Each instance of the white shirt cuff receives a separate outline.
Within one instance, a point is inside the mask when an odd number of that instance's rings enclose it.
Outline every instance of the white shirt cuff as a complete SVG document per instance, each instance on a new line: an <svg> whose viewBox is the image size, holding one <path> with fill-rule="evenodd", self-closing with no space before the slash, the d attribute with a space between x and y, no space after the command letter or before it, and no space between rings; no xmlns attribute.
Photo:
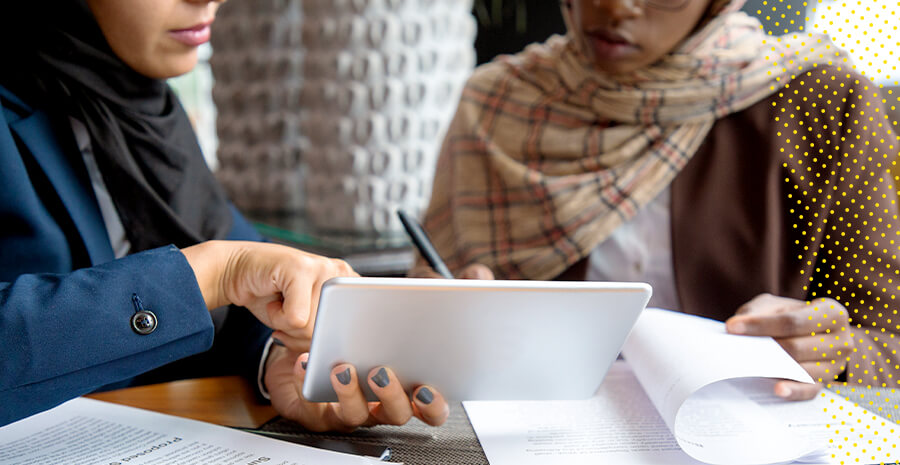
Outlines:
<svg viewBox="0 0 900 465"><path fill-rule="evenodd" d="M264 383L265 367L271 347L275 341L274 337L270 336L267 341L264 347L259 364L257 380L260 393L267 400L271 400L270 395Z"/></svg>

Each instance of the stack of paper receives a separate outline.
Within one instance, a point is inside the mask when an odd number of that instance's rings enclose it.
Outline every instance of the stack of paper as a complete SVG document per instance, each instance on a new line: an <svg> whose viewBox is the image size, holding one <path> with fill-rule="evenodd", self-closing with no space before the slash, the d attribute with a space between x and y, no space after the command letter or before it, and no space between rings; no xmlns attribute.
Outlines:
<svg viewBox="0 0 900 465"><path fill-rule="evenodd" d="M626 361L615 364L594 397L583 401L533 402L465 402L465 408L492 465L583 464L607 463L620 465L685 464L759 465L800 461L811 463L860 464L896 462L900 456L900 428L894 423L876 416L825 390L812 401L792 402L775 397L773 391L776 378L812 382L803 369L770 338L727 335L723 323L667 311L648 309L641 317L622 351Z"/></svg>

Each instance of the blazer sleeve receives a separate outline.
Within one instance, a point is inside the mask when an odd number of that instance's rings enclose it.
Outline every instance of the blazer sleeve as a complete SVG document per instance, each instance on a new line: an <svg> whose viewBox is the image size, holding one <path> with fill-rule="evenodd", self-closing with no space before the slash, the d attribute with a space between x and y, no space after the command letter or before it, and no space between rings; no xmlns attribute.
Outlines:
<svg viewBox="0 0 900 465"><path fill-rule="evenodd" d="M211 314L215 329L213 346L208 350L174 362L160 368L147 372L128 382L106 386L102 389L111 389L131 385L152 384L178 379L212 376L239 375L249 380L259 398L264 399L258 389L259 384L257 380L265 343L273 331L261 323L245 308L231 305L213 310ZM226 240L258 241L266 241L232 205L233 226Z"/></svg>
<svg viewBox="0 0 900 465"><path fill-rule="evenodd" d="M0 338L4 347L0 360L0 426L57 405L67 400L93 391L102 386L126 379L181 358L206 350L212 345L214 333L213 325L192 270L184 256L177 248L171 246L146 251L100 265L63 274L25 274L8 283L0 283ZM132 328L131 318L136 312L133 296L138 296L144 309L155 314L158 326L148 334L140 334Z"/></svg>

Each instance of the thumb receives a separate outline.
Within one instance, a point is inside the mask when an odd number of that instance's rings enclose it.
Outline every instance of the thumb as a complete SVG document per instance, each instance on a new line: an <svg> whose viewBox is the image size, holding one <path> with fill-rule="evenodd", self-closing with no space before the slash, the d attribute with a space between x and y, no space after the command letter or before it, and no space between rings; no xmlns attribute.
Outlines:
<svg viewBox="0 0 900 465"><path fill-rule="evenodd" d="M776 314L792 310L805 305L805 301L764 293L756 296L752 299L741 306L735 313L735 315L768 314Z"/></svg>
<svg viewBox="0 0 900 465"><path fill-rule="evenodd" d="M775 394L780 397L788 400L797 401L808 400L814 398L822 388L820 384L816 384L802 383L789 380L780 380L775 384L774 391Z"/></svg>
<svg viewBox="0 0 900 465"><path fill-rule="evenodd" d="M310 338L301 331L295 331L294 334L282 331L274 331L272 336L277 339L292 352L297 353L301 353L310 350Z"/></svg>
<svg viewBox="0 0 900 465"><path fill-rule="evenodd" d="M307 367L309 354L308 353L304 353L297 357L295 362L293 371L296 383L297 382L301 387L305 377Z"/></svg>
<svg viewBox="0 0 900 465"><path fill-rule="evenodd" d="M475 264L467 266L458 276L462 279L469 279L490 280L494 280L494 275L488 267L482 264Z"/></svg>
<svg viewBox="0 0 900 465"><path fill-rule="evenodd" d="M745 314L743 315L736 315L729 318L723 323L725 323L726 331L731 334L745 334L747 331L747 325L750 317Z"/></svg>

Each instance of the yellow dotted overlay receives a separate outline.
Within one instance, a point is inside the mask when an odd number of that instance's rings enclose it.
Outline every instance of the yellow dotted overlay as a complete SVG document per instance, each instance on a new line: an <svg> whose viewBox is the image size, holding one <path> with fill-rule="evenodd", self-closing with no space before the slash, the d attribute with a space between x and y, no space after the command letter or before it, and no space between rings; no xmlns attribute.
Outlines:
<svg viewBox="0 0 900 465"><path fill-rule="evenodd" d="M842 463L842 455L890 452L892 463L900 459L900 427L882 419L900 421L900 297L900 220L898 216L900 140L898 122L890 116L900 105L900 38L900 0L809 0L801 10L780 0L768 0L756 14L775 26L765 40L771 74L779 84L772 105L781 152L793 233L792 252L808 294L810 336L807 341L822 358L803 364L821 382L848 400L859 399L883 418L872 415L890 434L873 441L863 439L860 415L840 408L826 409L833 421L830 440L838 449L832 457Z"/></svg>

